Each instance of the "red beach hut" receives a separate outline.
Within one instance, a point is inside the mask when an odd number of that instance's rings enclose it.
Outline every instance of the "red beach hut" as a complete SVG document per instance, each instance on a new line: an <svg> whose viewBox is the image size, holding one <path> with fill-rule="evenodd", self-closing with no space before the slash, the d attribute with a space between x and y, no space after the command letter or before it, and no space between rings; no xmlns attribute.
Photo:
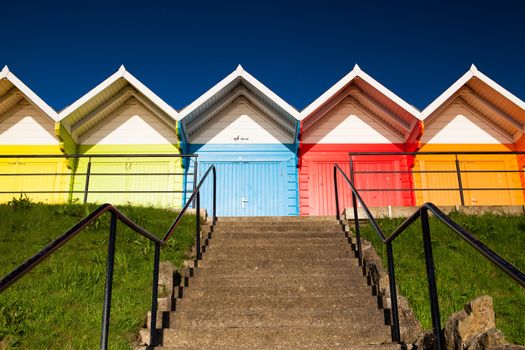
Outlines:
<svg viewBox="0 0 525 350"><path fill-rule="evenodd" d="M422 124L420 120L420 112L364 72L356 65L353 70L339 81L301 112L300 121L299 172L300 214L304 216L311 215L335 215L333 172L334 164L339 164L344 171L349 173L349 152L408 152L417 150L419 139L422 133ZM410 171L413 165L414 157L405 155L353 155L355 182L368 206L407 206L415 204L412 175ZM350 189L346 186L340 186L341 209L352 205Z"/></svg>

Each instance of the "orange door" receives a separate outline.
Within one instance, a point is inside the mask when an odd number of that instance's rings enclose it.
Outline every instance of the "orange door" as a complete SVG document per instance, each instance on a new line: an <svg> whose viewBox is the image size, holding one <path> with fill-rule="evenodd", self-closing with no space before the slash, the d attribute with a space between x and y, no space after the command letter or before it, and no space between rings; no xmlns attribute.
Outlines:
<svg viewBox="0 0 525 350"><path fill-rule="evenodd" d="M425 171L421 175L422 192L423 202L431 202L437 205L443 206L448 205L460 205L461 203L458 187L458 180L454 161L421 161L421 171Z"/></svg>
<svg viewBox="0 0 525 350"><path fill-rule="evenodd" d="M512 188L508 173L496 172L488 172L478 173L475 172L471 173L462 173L463 188L483 189L494 188ZM512 195L510 190L464 190L465 205L512 205L514 196ZM462 170L472 171L473 170L479 171L496 170L501 170L506 169L505 161L475 162L467 162L460 163Z"/></svg>

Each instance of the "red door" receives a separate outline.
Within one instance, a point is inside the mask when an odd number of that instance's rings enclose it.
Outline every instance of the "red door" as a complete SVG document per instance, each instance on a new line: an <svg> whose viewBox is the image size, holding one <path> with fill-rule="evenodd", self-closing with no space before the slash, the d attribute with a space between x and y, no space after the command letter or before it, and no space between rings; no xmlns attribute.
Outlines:
<svg viewBox="0 0 525 350"><path fill-rule="evenodd" d="M413 205L412 181L411 174L398 172L402 169L399 160L383 160L363 161L355 161L355 185L367 206L372 207ZM309 185L309 215L336 215L333 173L334 164L338 164L350 179L350 167L348 162L320 161L311 161L308 179ZM338 174L338 182L340 210L352 206L352 194L350 188L343 179L342 175Z"/></svg>

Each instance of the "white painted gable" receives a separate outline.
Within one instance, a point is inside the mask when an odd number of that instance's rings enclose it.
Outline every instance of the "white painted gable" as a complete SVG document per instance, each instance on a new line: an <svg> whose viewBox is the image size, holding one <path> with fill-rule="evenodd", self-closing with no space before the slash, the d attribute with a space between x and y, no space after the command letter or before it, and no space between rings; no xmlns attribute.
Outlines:
<svg viewBox="0 0 525 350"><path fill-rule="evenodd" d="M254 107L244 98L240 97L234 101L230 106L204 125L190 137L191 143L196 144L266 144L293 143L292 138L283 131L269 118L260 112Z"/></svg>
<svg viewBox="0 0 525 350"><path fill-rule="evenodd" d="M344 100L339 106L325 115L305 132L303 139L303 143L336 144L386 144L403 142L386 127L375 119L378 117L373 117L351 102Z"/></svg>
<svg viewBox="0 0 525 350"><path fill-rule="evenodd" d="M9 145L58 145L58 140L55 135L54 122L45 116L30 104L26 103L17 111L4 119L0 114L0 144Z"/></svg>
<svg viewBox="0 0 525 350"><path fill-rule="evenodd" d="M152 116L148 111L139 104L135 102L127 102L128 106L116 115L110 116L101 121L93 130L81 136L80 144L89 145L104 144L108 145L125 144L131 145L144 144L177 144L178 142L176 134L157 118Z"/></svg>
<svg viewBox="0 0 525 350"><path fill-rule="evenodd" d="M465 107L463 102L458 102L453 103L441 113L432 119L429 124L425 126L425 131L421 140L422 143L437 144L493 144L512 143L512 140L505 136L485 121L480 115Z"/></svg>

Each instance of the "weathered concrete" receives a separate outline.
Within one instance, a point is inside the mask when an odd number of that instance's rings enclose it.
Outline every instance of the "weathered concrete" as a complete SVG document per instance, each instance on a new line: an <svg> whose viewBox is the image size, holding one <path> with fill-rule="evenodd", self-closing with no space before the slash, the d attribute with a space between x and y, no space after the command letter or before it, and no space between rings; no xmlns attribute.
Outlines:
<svg viewBox="0 0 525 350"><path fill-rule="evenodd" d="M363 257L367 275L376 292L378 298L385 309L391 309L391 299L388 271L384 268L381 260L370 242L363 240L362 247ZM406 298L398 294L398 311L400 324L401 338L406 344L413 344L422 335L422 328Z"/></svg>
<svg viewBox="0 0 525 350"><path fill-rule="evenodd" d="M175 312L165 313L162 346L166 349L304 349L309 348L334 349L400 349L400 345L390 343L390 327L386 325L384 311L378 308L377 299L373 295L342 226L335 219L319 218L314 219L292 218L219 218L217 227L213 228L208 240L202 259L197 265L190 263L186 272L190 277L185 280L185 284L174 288L175 304L171 306ZM145 331L143 341L149 341Z"/></svg>
<svg viewBox="0 0 525 350"><path fill-rule="evenodd" d="M459 206L439 206L440 211L441 210L446 214L456 211L470 215L477 215L485 213L492 213L498 215L523 215L525 212L524 206L520 205L502 206ZM396 207L390 206L385 207L373 207L369 208L370 211L375 218L388 218L407 217L414 213L419 207L417 206ZM354 218L353 208L346 208L344 212L344 218L347 220L353 220ZM363 209L359 206L358 211L358 218L365 220L367 217Z"/></svg>

